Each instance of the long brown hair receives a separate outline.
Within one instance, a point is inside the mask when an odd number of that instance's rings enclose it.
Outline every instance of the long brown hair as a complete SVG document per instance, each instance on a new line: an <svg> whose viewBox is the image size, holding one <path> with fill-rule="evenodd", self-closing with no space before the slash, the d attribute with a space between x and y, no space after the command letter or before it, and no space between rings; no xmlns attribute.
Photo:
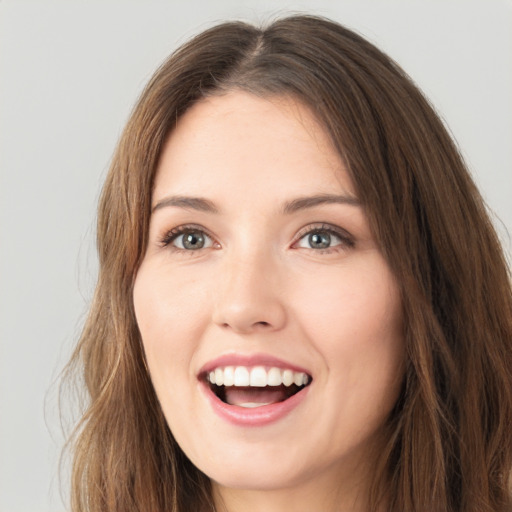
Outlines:
<svg viewBox="0 0 512 512"><path fill-rule="evenodd" d="M372 511L385 493L392 511L502 512L511 510L509 479L512 462L512 301L510 276L500 245L481 198L456 147L436 113L405 73L389 58L357 34L329 20L310 16L295 16L278 20L263 29L239 22L225 23L203 32L173 54L154 75L137 103L117 148L100 200L97 237L100 268L98 282L90 313L68 370L82 372L89 398L88 406L70 442L73 449L72 507L75 512L213 510L209 479L189 462L169 431L148 375L132 302L132 286L146 248L153 181L162 145L182 115L195 101L238 88L260 96L291 95L310 107L330 135L351 176L381 248L402 290L407 366L401 395L385 427L385 449L376 457L374 483L370 494Z"/></svg>

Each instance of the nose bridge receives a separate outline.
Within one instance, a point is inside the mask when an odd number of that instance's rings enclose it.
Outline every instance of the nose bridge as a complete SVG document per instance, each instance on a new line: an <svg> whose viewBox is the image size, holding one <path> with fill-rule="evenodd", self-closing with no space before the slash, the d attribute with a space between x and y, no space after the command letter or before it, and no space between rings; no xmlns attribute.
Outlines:
<svg viewBox="0 0 512 512"><path fill-rule="evenodd" d="M277 330L282 328L286 321L286 314L279 283L281 279L279 263L269 247L247 244L244 248L234 249L225 257L218 281L218 287L215 298L214 317L214 322L223 327L228 327L237 332L251 332L257 330Z"/></svg>

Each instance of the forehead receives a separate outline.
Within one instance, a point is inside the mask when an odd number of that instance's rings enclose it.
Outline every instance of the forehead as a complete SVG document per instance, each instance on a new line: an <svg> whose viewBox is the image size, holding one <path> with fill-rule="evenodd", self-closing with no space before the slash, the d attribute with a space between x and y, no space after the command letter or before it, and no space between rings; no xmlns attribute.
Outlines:
<svg viewBox="0 0 512 512"><path fill-rule="evenodd" d="M248 93L236 91L203 99L188 110L167 139L158 166L154 192L154 201L167 193L201 195L230 190L234 193L245 190L247 194L268 194L272 191L291 195L303 193L305 188L313 188L315 193L341 192L354 195L353 186L340 157L327 134L308 107L294 99L287 97L260 98Z"/></svg>

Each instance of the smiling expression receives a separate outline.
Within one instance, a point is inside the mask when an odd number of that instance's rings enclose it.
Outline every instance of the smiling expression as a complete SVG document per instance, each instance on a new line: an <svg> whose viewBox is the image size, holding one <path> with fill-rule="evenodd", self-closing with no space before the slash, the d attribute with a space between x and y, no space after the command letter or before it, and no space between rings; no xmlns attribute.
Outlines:
<svg viewBox="0 0 512 512"><path fill-rule="evenodd" d="M222 488L272 489L298 486L321 477L338 481L368 460L370 447L398 398L403 374L403 344L401 306L397 283L380 251L346 169L324 131L306 107L288 98L262 99L239 91L200 100L183 116L165 144L156 174L148 247L135 281L134 306L153 384L174 438L194 464Z"/></svg>

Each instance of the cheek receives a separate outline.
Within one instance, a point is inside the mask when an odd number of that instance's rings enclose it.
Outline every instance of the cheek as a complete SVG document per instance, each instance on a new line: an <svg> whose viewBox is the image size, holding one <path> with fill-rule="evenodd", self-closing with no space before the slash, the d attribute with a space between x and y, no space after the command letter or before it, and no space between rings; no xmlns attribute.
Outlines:
<svg viewBox="0 0 512 512"><path fill-rule="evenodd" d="M399 290L394 278L380 257L368 257L366 262L348 267L317 272L314 277L306 275L296 281L296 317L300 319L301 326L324 359L335 378L330 381L343 388L356 390L354 397L360 396L385 389L389 389L392 396L401 382L402 366L404 355L402 312Z"/></svg>
<svg viewBox="0 0 512 512"><path fill-rule="evenodd" d="M205 300L207 296L205 287L200 280L183 273L169 272L168 268L142 264L135 281L133 296L135 313L148 363L155 386L163 379L168 379L175 376L177 372L186 372L189 367L188 363L195 347L195 341L200 338L199 332L205 329L204 321L206 308Z"/></svg>
<svg viewBox="0 0 512 512"><path fill-rule="evenodd" d="M377 257L377 262L372 265L360 265L337 269L328 269L311 274L306 274L296 279L295 302L300 313L297 315L318 335L314 336L326 340L336 338L336 333L340 333L346 343L377 342L379 338L387 338L391 336L401 337L402 323L401 304L398 288L394 279L384 262L380 262Z"/></svg>

